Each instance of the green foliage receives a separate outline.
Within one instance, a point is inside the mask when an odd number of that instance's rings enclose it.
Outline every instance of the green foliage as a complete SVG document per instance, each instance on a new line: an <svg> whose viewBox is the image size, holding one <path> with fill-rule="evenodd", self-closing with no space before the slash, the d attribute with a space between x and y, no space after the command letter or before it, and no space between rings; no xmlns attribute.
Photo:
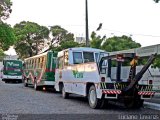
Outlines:
<svg viewBox="0 0 160 120"><path fill-rule="evenodd" d="M96 36L96 33L94 32L92 32L91 37L92 40L91 40L90 44L92 48L95 48L100 49L101 47L102 41L105 39L100 37L102 36Z"/></svg>
<svg viewBox="0 0 160 120"><path fill-rule="evenodd" d="M69 40L73 41L74 39L74 34L70 33L67 33L69 32L60 26L56 25L57 26L52 26L51 29L52 35L53 37L52 42L53 44L56 40L56 43L60 44L62 41L71 41Z"/></svg>
<svg viewBox="0 0 160 120"><path fill-rule="evenodd" d="M16 51L21 58L30 57L34 55L38 54L39 50L40 51L42 46L43 46L45 38L46 39L48 39L49 31L47 27L38 25L37 23L26 21L28 22L24 21L23 21L21 22L20 23L15 25L14 28L15 34L17 38L18 39L16 45L15 43L15 47Z"/></svg>
<svg viewBox="0 0 160 120"><path fill-rule="evenodd" d="M160 0L153 0L157 3L160 1Z"/></svg>
<svg viewBox="0 0 160 120"><path fill-rule="evenodd" d="M51 29L52 34L53 38L51 42L48 50L51 49L55 51L59 51L70 47L74 47L80 44L77 44L79 43L74 42L74 34L70 33L66 30L60 26L56 25L57 26L52 26ZM59 46L57 47L54 46Z"/></svg>
<svg viewBox="0 0 160 120"><path fill-rule="evenodd" d="M0 61L2 61L5 56L4 52L1 48L0 50Z"/></svg>
<svg viewBox="0 0 160 120"><path fill-rule="evenodd" d="M116 51L125 50L135 48L141 47L141 45L140 44L135 42L135 41L132 40L132 38L124 35L120 37L115 36L107 39L106 39L101 48L104 50L105 50L109 52Z"/></svg>
<svg viewBox="0 0 160 120"><path fill-rule="evenodd" d="M5 55L3 50L1 48L0 50L0 56L4 56Z"/></svg>
<svg viewBox="0 0 160 120"><path fill-rule="evenodd" d="M133 38L124 35L120 37L116 36L112 37L106 39L106 36L100 37L102 36L97 36L95 32L92 32L91 37L91 47L105 50L109 52L116 51L124 50L129 49L141 47L142 46L131 39Z"/></svg>
<svg viewBox="0 0 160 120"><path fill-rule="evenodd" d="M153 65L152 66L153 68L157 68L155 67L160 68L160 55L158 55L154 61Z"/></svg>
<svg viewBox="0 0 160 120"><path fill-rule="evenodd" d="M13 29L8 25L4 23L0 23L0 48L4 50L6 50L12 45L13 45L16 40L16 37L15 37Z"/></svg>
<svg viewBox="0 0 160 120"><path fill-rule="evenodd" d="M12 11L11 6L12 6L12 2L9 0L1 0L0 3L0 20L3 19L3 20L7 19Z"/></svg>
<svg viewBox="0 0 160 120"><path fill-rule="evenodd" d="M60 51L65 49L74 47L78 47L82 46L82 45L76 42L69 40L71 41L63 41L59 44L61 45L57 47L55 47L51 50L56 51Z"/></svg>
<svg viewBox="0 0 160 120"><path fill-rule="evenodd" d="M66 35L67 31L68 30L66 30L60 26L56 25L57 26L52 26L51 28L52 34L54 37L57 36L62 36Z"/></svg>

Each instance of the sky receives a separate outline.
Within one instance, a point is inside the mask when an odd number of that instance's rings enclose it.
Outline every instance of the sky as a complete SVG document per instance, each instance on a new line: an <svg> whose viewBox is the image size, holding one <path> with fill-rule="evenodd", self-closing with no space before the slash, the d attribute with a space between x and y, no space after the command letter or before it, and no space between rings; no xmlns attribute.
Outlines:
<svg viewBox="0 0 160 120"><path fill-rule="evenodd" d="M105 35L108 37L115 36L113 35L119 36L124 35L131 36L133 40L139 43L143 46L148 46L156 44L160 44L160 3L156 4L153 0L88 0L88 13L89 33L96 30L99 24L99 23L103 23L101 31L96 31L97 34L102 36ZM70 32L74 33L75 36L81 36L85 37L85 0L10 0L13 2L12 11L10 18L8 18L6 22L12 26L24 20L26 21L35 22L46 27L50 26L59 25L64 28Z"/></svg>

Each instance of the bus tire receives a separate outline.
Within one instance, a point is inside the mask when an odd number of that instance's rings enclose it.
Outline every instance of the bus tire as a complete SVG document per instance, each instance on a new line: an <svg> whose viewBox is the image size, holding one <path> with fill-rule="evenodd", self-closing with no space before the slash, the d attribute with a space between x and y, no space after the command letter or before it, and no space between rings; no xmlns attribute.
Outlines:
<svg viewBox="0 0 160 120"><path fill-rule="evenodd" d="M101 99L98 99L96 93L96 89L94 85L92 85L89 89L88 95L88 99L89 105L91 108L96 109L101 108L103 103Z"/></svg>
<svg viewBox="0 0 160 120"><path fill-rule="evenodd" d="M34 89L37 90L38 90L37 81L35 79L34 84Z"/></svg>
<svg viewBox="0 0 160 120"><path fill-rule="evenodd" d="M24 86L27 87L28 87L28 83L24 82Z"/></svg>
<svg viewBox="0 0 160 120"><path fill-rule="evenodd" d="M28 79L27 79L24 77L23 81L22 79L24 86L24 87L28 87Z"/></svg>
<svg viewBox="0 0 160 120"><path fill-rule="evenodd" d="M62 87L62 97L65 99L69 98L69 93L65 92L65 89L63 85Z"/></svg>

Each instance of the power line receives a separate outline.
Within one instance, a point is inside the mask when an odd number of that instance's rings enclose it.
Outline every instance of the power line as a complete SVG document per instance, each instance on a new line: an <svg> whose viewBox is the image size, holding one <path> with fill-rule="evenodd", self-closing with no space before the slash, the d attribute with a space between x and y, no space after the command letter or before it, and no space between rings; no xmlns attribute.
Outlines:
<svg viewBox="0 0 160 120"><path fill-rule="evenodd" d="M100 30L103 31L103 30L106 31L104 30L108 31L120 33L132 35L142 36L151 37L160 37L159 35L143 34L141 33L131 33L123 31L116 30L103 28ZM60 26L66 26L77 27L80 26L78 27L83 27L86 25L75 25L71 24L73 25L66 24L68 25L63 24L63 25ZM97 27L89 26L89 28L95 28ZM96 32L96 29L95 30Z"/></svg>
<svg viewBox="0 0 160 120"><path fill-rule="evenodd" d="M137 33L130 33L122 31L117 30L105 29L101 29L104 30L115 32L123 33L133 35L143 36L154 37L160 37L160 36L156 35L143 34Z"/></svg>

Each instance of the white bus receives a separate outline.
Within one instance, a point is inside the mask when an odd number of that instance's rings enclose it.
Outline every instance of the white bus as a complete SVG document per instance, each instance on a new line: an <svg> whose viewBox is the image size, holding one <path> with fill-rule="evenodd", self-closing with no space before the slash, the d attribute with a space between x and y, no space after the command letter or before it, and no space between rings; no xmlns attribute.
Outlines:
<svg viewBox="0 0 160 120"><path fill-rule="evenodd" d="M124 80L121 74L122 71L123 75L125 73L121 69L123 63L128 61L129 60L125 61L125 57L131 61L137 61L133 59L135 58L134 54L126 54L118 56L114 55L109 57L109 53L106 52L102 50L98 49L84 47L80 47L78 48L70 48L62 51L58 53L57 60L57 67L55 73L55 87L56 91L58 91L62 92L62 97L64 98L68 98L70 93L72 93L86 97L88 97L88 101L91 108L100 108L104 106L108 101L109 100L116 100L120 101L121 97L127 107L131 107L135 106L139 107L143 105L143 99L147 98L147 99L151 98L154 94L152 90L152 86L148 80L145 84L135 85L139 82L134 83L133 78L134 78L136 70L135 69L136 66L131 66L131 67L130 71L126 71L126 76L128 73L128 79ZM114 70L115 66L116 64L117 66L116 70ZM129 90L125 90L127 86L129 86L127 89ZM134 90L130 89L134 87L135 88ZM110 62L113 60L115 62ZM128 99L123 99L123 98L127 98ZM131 85L132 80L133 82ZM125 92L122 91L124 90Z"/></svg>

